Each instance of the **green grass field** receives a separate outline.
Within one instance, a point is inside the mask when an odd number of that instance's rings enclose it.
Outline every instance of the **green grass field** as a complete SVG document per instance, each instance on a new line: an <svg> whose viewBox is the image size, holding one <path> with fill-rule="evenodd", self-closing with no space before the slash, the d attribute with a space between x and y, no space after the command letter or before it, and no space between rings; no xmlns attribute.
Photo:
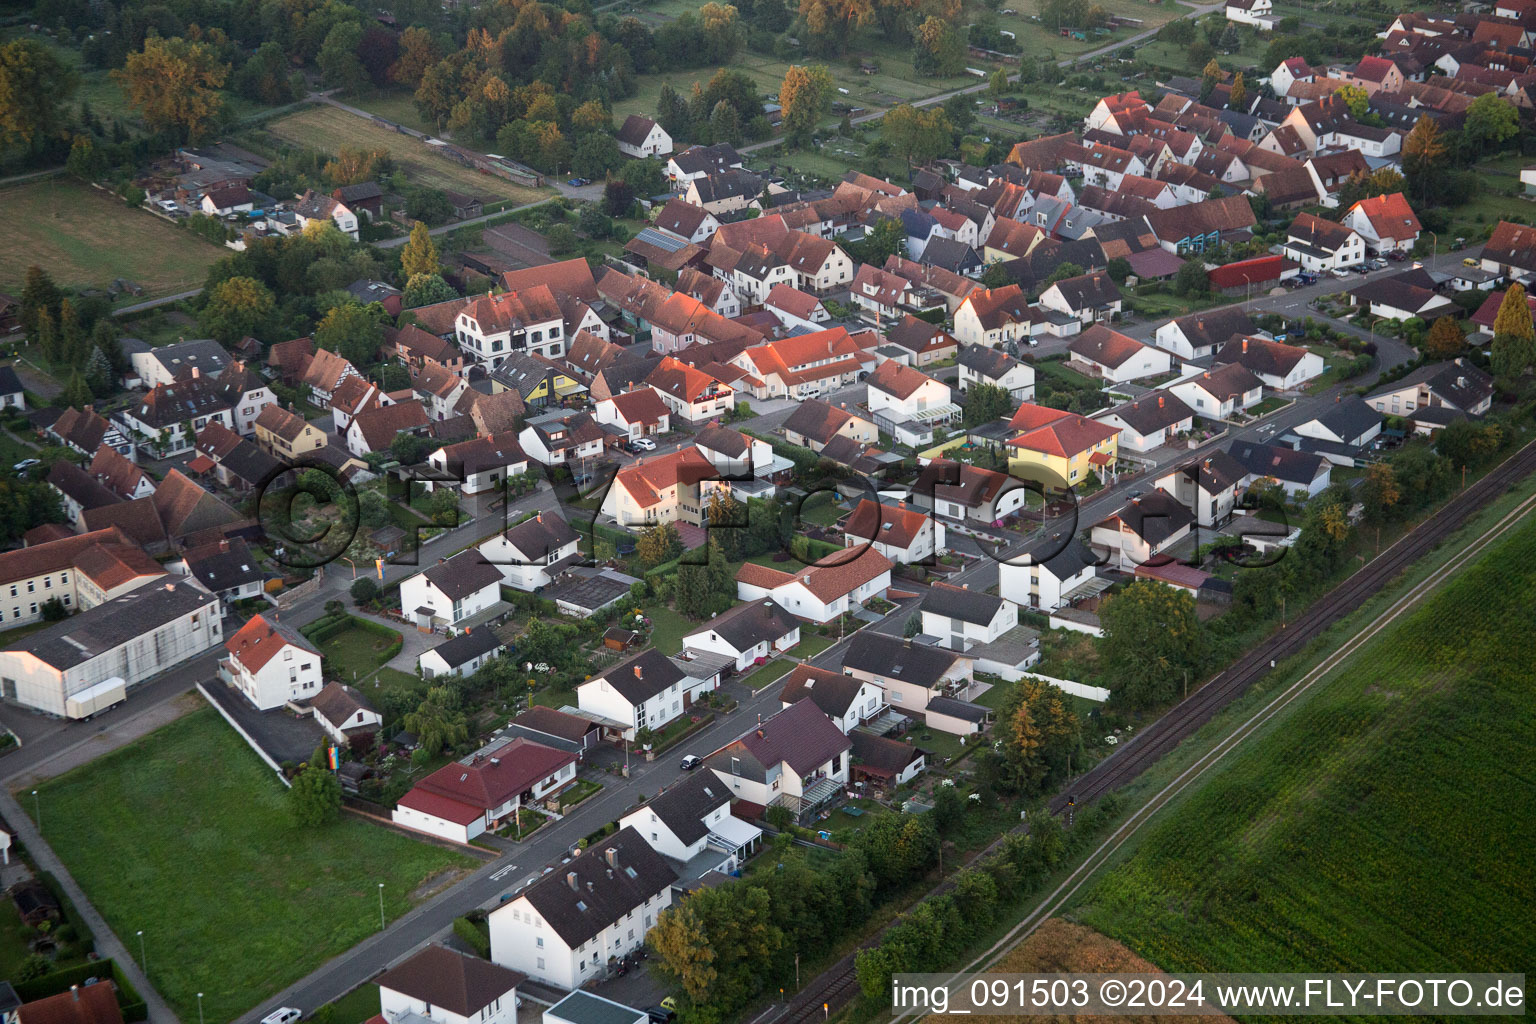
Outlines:
<svg viewBox="0 0 1536 1024"><path fill-rule="evenodd" d="M228 251L139 209L128 208L121 200L69 178L55 177L0 189L0 210L8 224L6 243L0 247L0 290L19 296L28 266L36 264L47 270L62 288L104 287L120 276L143 285L146 298L202 287L208 266Z"/></svg>
<svg viewBox="0 0 1536 1024"><path fill-rule="evenodd" d="M39 787L48 841L125 945L136 946L135 933L143 929L150 981L185 1021L197 1019L197 992L204 992L203 1012L209 1023L230 1020L379 929L379 882L388 917L399 917L417 903L429 878L433 888L473 864L468 858L350 817L318 830L300 830L291 823L283 786L212 709L191 714L128 746Z"/></svg>
<svg viewBox="0 0 1536 1024"><path fill-rule="evenodd" d="M1536 950L1536 930L1527 909L1536 895L1536 876L1524 868L1536 831L1530 811L1536 792L1530 741L1536 729L1535 684L1523 646L1528 610L1536 600L1536 524L1528 524L1337 668L1319 691L1231 758L1224 769L1140 837L1132 853L1080 899L1069 915L1126 944L1167 970L1398 970L1520 970Z"/></svg>
<svg viewBox="0 0 1536 1024"><path fill-rule="evenodd" d="M389 637L359 628L352 628L343 631L319 644L327 675L350 683L368 676L392 657L393 640Z"/></svg>

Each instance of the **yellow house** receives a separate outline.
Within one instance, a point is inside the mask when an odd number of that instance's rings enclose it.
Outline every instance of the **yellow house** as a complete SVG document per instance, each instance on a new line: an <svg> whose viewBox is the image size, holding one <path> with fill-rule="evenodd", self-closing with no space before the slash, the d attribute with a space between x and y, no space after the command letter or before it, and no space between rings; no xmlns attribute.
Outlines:
<svg viewBox="0 0 1536 1024"><path fill-rule="evenodd" d="M1113 475L1118 457L1118 428L1075 414L1026 403L1015 414L1009 424L1021 433L1008 442L1010 475L1039 483L1048 488L1062 489L1083 485L1091 473L1096 473L1101 480Z"/></svg>
<svg viewBox="0 0 1536 1024"><path fill-rule="evenodd" d="M526 406L543 405L563 398L573 393L584 392L588 389L582 382L534 358L519 353L507 356L491 375L493 393L518 390Z"/></svg>
<svg viewBox="0 0 1536 1024"><path fill-rule="evenodd" d="M326 433L295 413L274 404L264 407L254 423L256 442L277 457L291 462L302 455L325 447L327 443Z"/></svg>

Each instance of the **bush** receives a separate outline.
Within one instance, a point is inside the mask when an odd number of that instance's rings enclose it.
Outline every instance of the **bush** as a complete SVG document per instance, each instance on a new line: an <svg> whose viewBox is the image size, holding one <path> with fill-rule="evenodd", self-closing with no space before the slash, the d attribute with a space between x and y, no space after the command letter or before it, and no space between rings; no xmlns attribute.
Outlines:
<svg viewBox="0 0 1536 1024"><path fill-rule="evenodd" d="M481 957L488 960L491 955L490 939L488 929L483 922L483 918L479 921L474 921L465 915L454 919L453 924L454 934L468 945Z"/></svg>

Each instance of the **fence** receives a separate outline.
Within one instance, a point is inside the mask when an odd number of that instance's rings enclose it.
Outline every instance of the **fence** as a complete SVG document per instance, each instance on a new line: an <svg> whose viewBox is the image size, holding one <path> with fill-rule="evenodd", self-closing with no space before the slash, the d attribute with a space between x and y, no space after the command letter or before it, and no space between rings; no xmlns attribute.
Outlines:
<svg viewBox="0 0 1536 1024"><path fill-rule="evenodd" d="M275 602L279 611L288 611L296 604L318 591L322 582L322 578L319 574L304 582L288 589L276 595Z"/></svg>
<svg viewBox="0 0 1536 1024"><path fill-rule="evenodd" d="M258 756L266 764L276 773L279 779L285 787L291 788L291 784L278 763L271 758L261 746L205 688L203 683L199 682L196 688Z"/></svg>

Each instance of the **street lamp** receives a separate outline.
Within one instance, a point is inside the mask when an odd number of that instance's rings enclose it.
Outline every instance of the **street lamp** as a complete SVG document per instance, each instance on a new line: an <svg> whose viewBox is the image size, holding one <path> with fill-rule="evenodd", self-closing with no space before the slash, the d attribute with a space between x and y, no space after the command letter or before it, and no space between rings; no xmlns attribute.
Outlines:
<svg viewBox="0 0 1536 1024"><path fill-rule="evenodd" d="M381 931L386 927L383 898L384 883L378 883L379 900L381 924Z"/></svg>
<svg viewBox="0 0 1536 1024"><path fill-rule="evenodd" d="M147 979L147 959L145 953L145 943L143 929L136 932L141 948L141 970Z"/></svg>
<svg viewBox="0 0 1536 1024"><path fill-rule="evenodd" d="M35 802L35 820L40 834L42 830L40 812L40 798L37 790L35 789L31 791Z"/></svg>
<svg viewBox="0 0 1536 1024"><path fill-rule="evenodd" d="M1432 237L1432 254L1431 267L1432 267L1437 256L1438 242L1438 233L1432 230L1427 231Z"/></svg>
<svg viewBox="0 0 1536 1024"><path fill-rule="evenodd" d="M203 1008L202 1003L204 992L198 992L197 994L199 1015L199 1024L204 1024Z"/></svg>

